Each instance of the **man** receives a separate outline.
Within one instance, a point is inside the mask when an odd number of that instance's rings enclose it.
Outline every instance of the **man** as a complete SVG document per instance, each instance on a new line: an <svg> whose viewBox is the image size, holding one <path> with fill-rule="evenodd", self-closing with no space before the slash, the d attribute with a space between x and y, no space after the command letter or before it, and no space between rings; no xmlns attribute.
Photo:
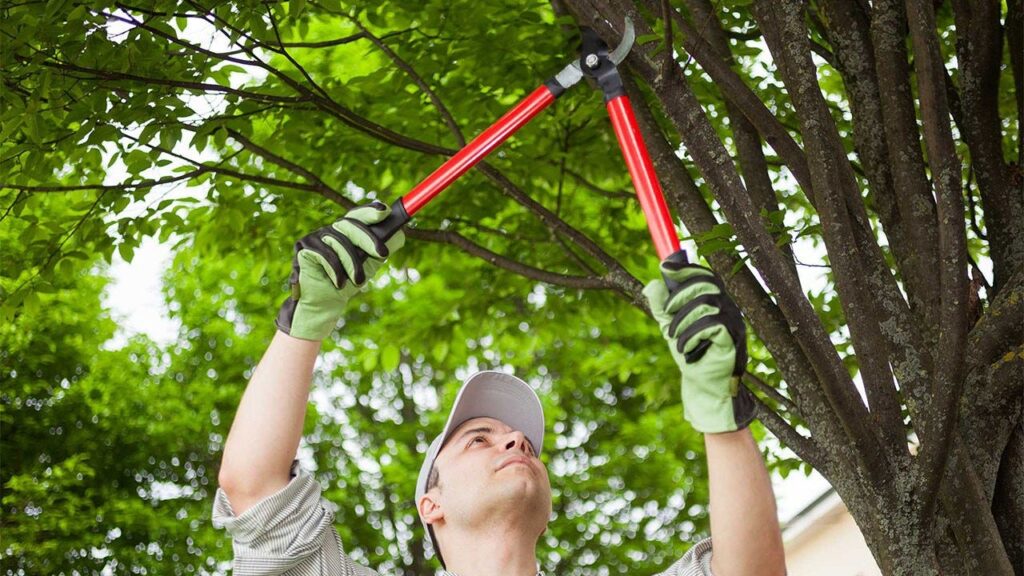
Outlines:
<svg viewBox="0 0 1024 576"><path fill-rule="evenodd" d="M241 402L225 446L214 510L214 524L227 528L234 540L236 575L376 575L349 559L332 524L333 514L312 477L296 470L293 461L299 444L314 364L322 340L334 329L349 298L405 240L401 233L382 243L369 229L389 215L386 205L375 203L351 211L342 219L299 240L293 264L292 293L277 316L278 331L252 377ZM540 402L529 385L510 375L483 371L466 379L441 433L430 445L419 473L415 505L446 574L462 576L536 576L536 545L552 514L549 476L539 457L543 444L544 422ZM786 573L770 481L755 442L746 427L754 415L748 392L737 383L746 363L745 330L739 313L712 272L698 266L662 263L663 274L675 284L671 292L662 279L649 283L644 291L683 374L684 416L705 435L711 491L711 538L698 544L664 572L663 576L772 576Z"/></svg>

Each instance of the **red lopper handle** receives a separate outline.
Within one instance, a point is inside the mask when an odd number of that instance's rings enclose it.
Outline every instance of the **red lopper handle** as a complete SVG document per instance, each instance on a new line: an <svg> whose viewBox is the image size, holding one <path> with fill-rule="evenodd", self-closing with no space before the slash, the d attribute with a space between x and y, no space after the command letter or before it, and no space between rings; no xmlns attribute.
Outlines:
<svg viewBox="0 0 1024 576"><path fill-rule="evenodd" d="M661 188L638 126L628 96L619 95L608 101L606 106L609 114L651 234L659 259L663 260L680 249L679 240Z"/></svg>

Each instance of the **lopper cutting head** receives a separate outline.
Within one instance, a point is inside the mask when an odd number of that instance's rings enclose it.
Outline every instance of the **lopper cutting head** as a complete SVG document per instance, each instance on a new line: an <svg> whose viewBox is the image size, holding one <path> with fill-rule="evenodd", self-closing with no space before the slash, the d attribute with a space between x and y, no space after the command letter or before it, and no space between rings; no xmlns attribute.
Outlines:
<svg viewBox="0 0 1024 576"><path fill-rule="evenodd" d="M601 65L601 52L608 49L591 29L583 28L583 54L577 59L571 62L555 75L554 80L563 91L578 83L585 75L594 76L592 71L598 69ZM619 45L606 56L613 68L622 62L633 46L635 39L635 30L631 19L627 16L625 20L625 29Z"/></svg>

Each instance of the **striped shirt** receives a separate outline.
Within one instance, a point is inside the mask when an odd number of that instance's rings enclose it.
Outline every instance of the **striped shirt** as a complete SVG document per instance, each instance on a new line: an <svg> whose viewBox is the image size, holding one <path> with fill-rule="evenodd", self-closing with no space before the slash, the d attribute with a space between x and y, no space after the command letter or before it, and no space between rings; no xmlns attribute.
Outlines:
<svg viewBox="0 0 1024 576"><path fill-rule="evenodd" d="M376 572L355 562L345 553L338 533L333 525L334 515L331 504L321 496L321 485L310 475L299 471L283 489L257 503L240 515L235 516L225 493L218 488L215 498L213 513L214 526L226 529L232 537L234 553L233 574L237 576L381 576ZM656 576L711 576L711 539L705 539L697 544L667 570ZM441 576L456 576L443 570Z"/></svg>

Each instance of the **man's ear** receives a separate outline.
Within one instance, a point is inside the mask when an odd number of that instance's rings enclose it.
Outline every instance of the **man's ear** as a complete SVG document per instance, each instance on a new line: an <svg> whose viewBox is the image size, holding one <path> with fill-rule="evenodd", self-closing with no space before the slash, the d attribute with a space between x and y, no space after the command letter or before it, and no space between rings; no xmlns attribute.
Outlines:
<svg viewBox="0 0 1024 576"><path fill-rule="evenodd" d="M433 490L420 497L417 505L419 514L424 521L428 524L433 525L444 518L444 512L434 490Z"/></svg>

